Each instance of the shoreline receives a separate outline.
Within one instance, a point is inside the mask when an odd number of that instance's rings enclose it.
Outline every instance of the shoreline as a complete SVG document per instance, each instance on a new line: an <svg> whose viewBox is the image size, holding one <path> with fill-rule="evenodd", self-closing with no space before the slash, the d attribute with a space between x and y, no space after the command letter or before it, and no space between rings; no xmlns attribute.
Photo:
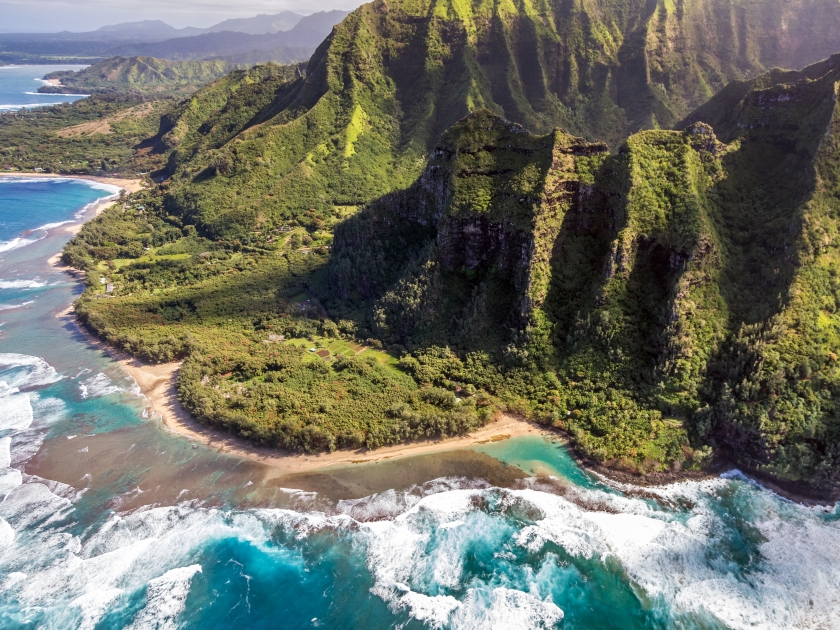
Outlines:
<svg viewBox="0 0 840 630"><path fill-rule="evenodd" d="M182 361L163 364L151 364L112 347L96 337L75 319L72 305L57 315L69 317L89 343L111 356L136 383L147 403L144 412L158 416L165 429L223 453L269 466L280 475L337 470L355 465L465 449L474 446L529 435L559 438L566 444L570 455L581 468L628 493L645 496L648 488L664 486L685 481L699 481L716 478L730 470L740 470L752 483L789 501L808 506L833 506L838 499L805 491L801 488L787 488L777 480L739 468L734 462L721 458L705 470L654 473L644 476L613 468L594 461L578 452L566 434L509 414L499 413L488 424L467 436L413 442L372 450L360 449L355 451L337 450L331 453L302 454L275 448L257 446L231 433L199 423L177 400L176 381Z"/></svg>
<svg viewBox="0 0 840 630"><path fill-rule="evenodd" d="M115 186L129 194L136 192L144 188L144 181L140 179L118 178L84 175L70 175L22 172L0 172L0 177L43 179L70 179L85 180ZM117 202L119 193L114 193L92 205L81 219L74 220L61 227L65 232L76 235L90 219L98 216L107 208ZM60 265L62 252L58 252L47 260L48 265L57 269L69 272L76 270Z"/></svg>
<svg viewBox="0 0 840 630"><path fill-rule="evenodd" d="M355 465L458 450L482 444L501 441L525 435L550 435L556 438L558 434L536 424L509 414L499 413L488 424L467 436L413 442L376 449L339 450L329 453L302 454L281 449L257 446L234 434L198 422L178 401L176 387L178 372L183 361L160 364L149 363L111 346L97 337L81 324L75 316L73 305L55 315L68 318L91 345L112 357L135 382L146 402L143 414L157 415L166 430L202 444L219 452L265 465L273 469L280 475L335 470Z"/></svg>
<svg viewBox="0 0 840 630"><path fill-rule="evenodd" d="M385 460L393 460L419 455L456 450L484 443L500 441L524 435L545 433L536 425L507 414L498 414L490 423L467 436L435 440L427 440L385 447L374 450L337 450L331 453L301 454L274 448L256 446L233 434L198 423L177 399L176 382L181 363L151 364L124 355L115 357L123 368L136 382L147 402L146 408L150 415L158 415L166 429L223 453L233 455L267 465L285 474L317 471Z"/></svg>
<svg viewBox="0 0 840 630"><path fill-rule="evenodd" d="M567 445L571 456L581 468L610 482L633 487L635 492L644 493L646 488L681 482L715 478L724 472L735 469L741 470L737 464L722 456L703 471L670 471L641 475L594 461L578 451L565 432L553 430L509 414L499 413L484 427L467 436L435 440L427 440L385 447L371 451L360 449L355 451L339 450L329 453L300 454L275 448L257 446L236 435L200 423L178 402L176 388L177 374L182 362L150 364L110 346L88 331L76 318L72 304L55 316L70 318L89 343L111 356L137 384L147 403L144 413L157 414L166 429L218 451L269 466L282 474L303 473L413 456L457 450L493 441L499 441L530 434L558 437ZM833 505L840 497L834 493L824 494L800 483L787 483L756 471L741 471L753 483L788 500L805 505ZM77 175L62 175L31 173L0 173L0 175L49 178L64 177L89 180L119 186L130 193L143 188L143 180ZM65 227L66 232L76 234L90 218L97 216L116 201L112 198L95 204L84 218ZM48 259L48 264L56 269L69 273L79 281L81 272L60 264L61 252Z"/></svg>
<svg viewBox="0 0 840 630"><path fill-rule="evenodd" d="M559 438L567 445L570 455L582 469L631 494L647 495L647 489L682 482L718 478L722 473L737 469L756 485L787 500L807 506L833 506L837 499L796 488L788 488L777 480L739 468L737 464L722 458L712 463L710 468L699 471L682 471L654 473L644 476L613 468L583 456L565 434L509 414L499 413L488 424L467 436L412 442L372 450L337 450L331 453L302 454L275 448L257 446L238 436L200 423L177 400L176 381L182 361L163 364L147 363L113 347L97 338L76 319L71 305L58 316L69 316L88 342L111 356L136 383L147 403L144 410L150 415L157 415L166 430L202 444L219 452L268 466L281 475L337 470L355 465L460 450L479 445L529 435Z"/></svg>
<svg viewBox="0 0 840 630"><path fill-rule="evenodd" d="M123 189L129 194L141 190L143 187L144 180L134 178L112 177L93 175L42 173L6 171L0 172L0 177L13 177L30 178L53 179L63 178L64 179L75 179L92 181L98 183L116 186Z"/></svg>

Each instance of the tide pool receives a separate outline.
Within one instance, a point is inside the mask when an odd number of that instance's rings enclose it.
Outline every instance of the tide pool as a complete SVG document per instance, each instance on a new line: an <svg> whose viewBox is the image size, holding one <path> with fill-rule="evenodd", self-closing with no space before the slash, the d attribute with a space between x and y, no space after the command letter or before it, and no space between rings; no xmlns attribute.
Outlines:
<svg viewBox="0 0 840 630"><path fill-rule="evenodd" d="M517 467L534 476L555 476L585 488L605 487L594 476L581 469L573 460L565 446L559 439L551 440L535 434L535 436L523 436L513 439L477 446L473 450L487 454L501 461Z"/></svg>
<svg viewBox="0 0 840 630"><path fill-rule="evenodd" d="M561 443L535 435L475 446L472 450L285 477L269 467L222 453L166 431L121 368L80 332L66 310L82 289L71 276L46 264L70 237L66 224L26 233L45 224L90 217L89 203L111 192L83 183L11 183L0 181L0 240L26 239L0 253L0 303L9 305L0 318L0 628L96 629L201 628L611 629L840 628L840 509L795 505L733 473L722 478L645 489L644 497L610 486L579 468ZM559 478L550 484L537 476Z"/></svg>

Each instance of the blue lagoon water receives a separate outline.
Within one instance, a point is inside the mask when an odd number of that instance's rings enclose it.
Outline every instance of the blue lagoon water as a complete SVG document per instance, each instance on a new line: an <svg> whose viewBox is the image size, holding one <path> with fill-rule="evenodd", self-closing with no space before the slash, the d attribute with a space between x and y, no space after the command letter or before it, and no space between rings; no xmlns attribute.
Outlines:
<svg viewBox="0 0 840 630"><path fill-rule="evenodd" d="M60 70L71 70L78 71L88 66L84 65L20 65L18 66L0 66L0 112L41 107L74 101L85 96L81 95L40 94L36 91L46 83L41 78L49 73Z"/></svg>
<svg viewBox="0 0 840 630"><path fill-rule="evenodd" d="M72 277L46 263L70 236L67 224L30 231L41 226L73 219L106 191L79 182L23 183L0 179L0 241L9 246L0 255L0 492L0 628L512 628L627 629L840 628L840 509L793 504L733 473L721 478L646 489L645 493L608 483L578 468L561 444L535 435L476 447L469 455L520 469L531 476L508 487L493 487L480 473L409 480L388 472L394 486L346 494L318 490L319 476L282 477L269 467L212 450L164 430L121 367L81 335L66 310L82 289ZM332 471L330 479L359 487L378 470L372 465Z"/></svg>

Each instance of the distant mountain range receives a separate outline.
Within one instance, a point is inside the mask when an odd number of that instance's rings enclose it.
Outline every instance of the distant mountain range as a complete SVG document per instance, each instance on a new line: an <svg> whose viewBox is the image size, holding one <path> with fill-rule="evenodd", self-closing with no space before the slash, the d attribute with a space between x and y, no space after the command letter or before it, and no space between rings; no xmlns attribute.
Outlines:
<svg viewBox="0 0 840 630"><path fill-rule="evenodd" d="M251 18L239 18L226 20L209 28L206 32L232 31L253 34L275 33L292 29L305 17L290 11L285 11L274 15L261 14Z"/></svg>
<svg viewBox="0 0 840 630"><path fill-rule="evenodd" d="M253 34L231 31L212 32L188 37L179 37L156 42L127 44L113 48L112 53L127 56L140 55L171 59L198 59L223 58L234 55L241 55L253 51L267 51L282 48L294 48L303 49L303 55L300 59L308 58L314 50L329 34L334 26L343 20L347 13L338 10L318 13L300 19L292 29L275 33Z"/></svg>
<svg viewBox="0 0 840 630"><path fill-rule="evenodd" d="M86 32L30 33L0 33L0 40L7 41L64 40L110 40L121 39L141 41L159 41L179 37L185 37L225 31L232 31L251 34L275 33L292 29L305 16L289 11L274 14L262 14L249 18L228 19L208 28L187 27L178 29L160 20L145 20L104 26L94 31Z"/></svg>
<svg viewBox="0 0 840 630"><path fill-rule="evenodd" d="M150 20L106 26L95 31L84 33L22 33L0 34L0 63L34 63L55 62L55 58L100 60L115 56L150 56L175 60L227 59L233 56L264 61L294 61L307 59L331 31L348 13L336 10L304 16L288 11L271 15L262 14L252 18L230 19L206 29L189 27L177 29L159 20Z"/></svg>

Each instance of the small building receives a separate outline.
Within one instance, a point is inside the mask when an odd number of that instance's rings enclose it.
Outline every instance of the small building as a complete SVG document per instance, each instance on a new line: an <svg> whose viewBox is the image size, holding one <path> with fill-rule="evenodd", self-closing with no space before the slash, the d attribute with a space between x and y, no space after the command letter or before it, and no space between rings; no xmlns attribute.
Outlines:
<svg viewBox="0 0 840 630"><path fill-rule="evenodd" d="M108 283L106 286L106 293L113 293L114 289L114 285L112 283Z"/></svg>

